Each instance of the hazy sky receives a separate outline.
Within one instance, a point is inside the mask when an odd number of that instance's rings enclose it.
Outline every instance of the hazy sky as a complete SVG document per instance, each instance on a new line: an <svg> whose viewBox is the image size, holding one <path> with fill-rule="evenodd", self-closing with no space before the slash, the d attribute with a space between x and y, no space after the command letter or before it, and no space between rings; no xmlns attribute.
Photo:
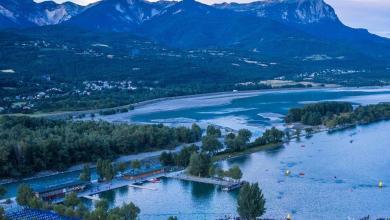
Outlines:
<svg viewBox="0 0 390 220"><path fill-rule="evenodd" d="M371 32L383 36L390 37L390 0L324 0L328 3L334 7L341 21L347 25L352 27L359 28L366 28ZM95 0L69 0L76 3L84 5L97 1ZM208 4L225 2L230 0L199 0L202 2ZM235 2L249 2L252 0L235 0ZM54 0L57 2L63 2L68 0ZM38 1L44 1L42 0L35 0Z"/></svg>

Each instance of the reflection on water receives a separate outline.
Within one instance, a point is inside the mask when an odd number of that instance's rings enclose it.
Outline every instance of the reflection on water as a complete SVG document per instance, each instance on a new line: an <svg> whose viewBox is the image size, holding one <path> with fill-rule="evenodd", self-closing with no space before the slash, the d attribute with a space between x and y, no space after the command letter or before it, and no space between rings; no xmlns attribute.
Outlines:
<svg viewBox="0 0 390 220"><path fill-rule="evenodd" d="M208 201L210 197L213 197L216 189L216 187L212 185L199 183L192 183L191 186L191 191L192 199L195 201L199 199L201 199L205 201Z"/></svg>

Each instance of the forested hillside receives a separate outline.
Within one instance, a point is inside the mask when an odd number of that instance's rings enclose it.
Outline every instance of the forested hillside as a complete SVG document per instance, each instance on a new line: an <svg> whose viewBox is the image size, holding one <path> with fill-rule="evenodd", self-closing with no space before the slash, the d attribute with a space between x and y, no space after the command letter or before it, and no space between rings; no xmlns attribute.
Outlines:
<svg viewBox="0 0 390 220"><path fill-rule="evenodd" d="M296 80L306 80L324 83L336 83L346 85L364 85L383 84L387 79L386 61L365 59L361 61L358 55L341 58L316 55L305 57L278 57L256 51L217 48L186 50L172 49L128 33L102 33L61 26L49 26L37 28L27 29L22 32L12 30L0 32L0 104L0 112L5 113L21 112L26 113L41 111L45 112L71 110L78 110L102 108L119 106L154 98L211 92L250 89L270 88L258 82L261 80L277 78Z"/></svg>

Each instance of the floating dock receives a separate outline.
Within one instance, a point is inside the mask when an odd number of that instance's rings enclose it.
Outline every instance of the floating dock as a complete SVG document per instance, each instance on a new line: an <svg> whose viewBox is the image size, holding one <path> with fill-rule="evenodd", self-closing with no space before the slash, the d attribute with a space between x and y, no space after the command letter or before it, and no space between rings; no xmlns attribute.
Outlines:
<svg viewBox="0 0 390 220"><path fill-rule="evenodd" d="M140 185L129 184L128 186L130 187L144 189L152 190L156 191L158 189L156 188L148 187Z"/></svg>
<svg viewBox="0 0 390 220"><path fill-rule="evenodd" d="M88 199L89 199L93 201L100 201L101 199L97 196L93 196L85 195L81 197Z"/></svg>
<svg viewBox="0 0 390 220"><path fill-rule="evenodd" d="M169 176L170 178L182 180L209 184L220 186L221 186L224 191L228 191L236 189L241 187L242 183L243 182L237 181L232 181L220 179L212 178L199 177L195 176L188 175L184 173L180 173L180 174Z"/></svg>

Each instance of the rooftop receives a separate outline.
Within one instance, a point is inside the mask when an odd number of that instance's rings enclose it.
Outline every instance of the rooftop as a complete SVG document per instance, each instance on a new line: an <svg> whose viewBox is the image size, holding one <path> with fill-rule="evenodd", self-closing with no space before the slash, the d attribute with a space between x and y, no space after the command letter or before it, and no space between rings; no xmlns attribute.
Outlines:
<svg viewBox="0 0 390 220"><path fill-rule="evenodd" d="M82 185L87 185L88 183L87 181L75 180L77 181L73 181L60 184L56 185L46 186L38 187L33 189L34 192L42 193L52 191L66 188L71 187Z"/></svg>

